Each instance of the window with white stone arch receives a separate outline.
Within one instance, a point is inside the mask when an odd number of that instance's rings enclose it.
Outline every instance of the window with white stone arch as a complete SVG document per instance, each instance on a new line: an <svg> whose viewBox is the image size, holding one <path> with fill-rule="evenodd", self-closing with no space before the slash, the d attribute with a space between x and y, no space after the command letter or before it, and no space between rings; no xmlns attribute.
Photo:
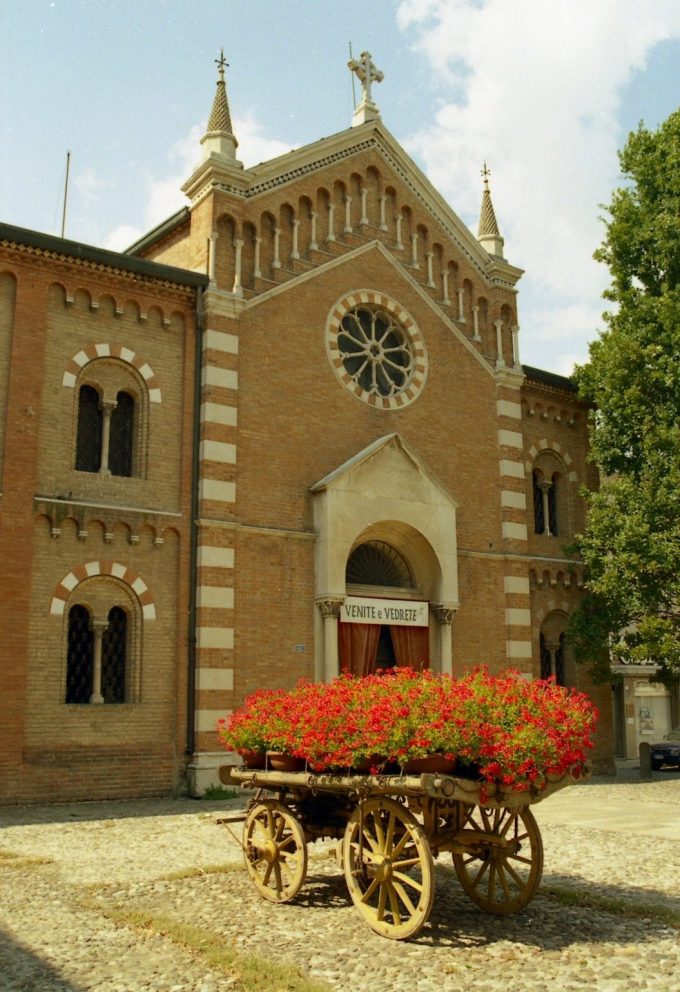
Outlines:
<svg viewBox="0 0 680 992"><path fill-rule="evenodd" d="M398 302L380 292L361 289L345 295L335 304L328 318L326 330L326 347L330 363L339 381L359 399L377 409L394 410L406 406L415 400L424 386L427 374L427 357L423 338L414 320Z"/></svg>
<svg viewBox="0 0 680 992"><path fill-rule="evenodd" d="M120 359L107 357L89 362L78 375L75 386L73 463L76 470L130 477L145 477L148 445L149 392L143 379L134 367Z"/></svg>

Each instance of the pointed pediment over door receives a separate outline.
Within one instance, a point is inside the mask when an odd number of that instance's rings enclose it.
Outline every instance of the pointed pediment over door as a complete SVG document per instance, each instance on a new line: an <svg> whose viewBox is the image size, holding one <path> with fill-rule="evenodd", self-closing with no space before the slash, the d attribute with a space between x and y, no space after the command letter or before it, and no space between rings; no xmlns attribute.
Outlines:
<svg viewBox="0 0 680 992"><path fill-rule="evenodd" d="M317 600L341 599L346 595L345 570L348 557L354 547L366 540L382 540L396 547L409 563L418 589L430 602L456 609L458 605L458 584L456 518L457 502L429 469L412 447L397 434L390 434L377 440L311 487L314 503L315 528L317 536L315 558L315 596Z"/></svg>

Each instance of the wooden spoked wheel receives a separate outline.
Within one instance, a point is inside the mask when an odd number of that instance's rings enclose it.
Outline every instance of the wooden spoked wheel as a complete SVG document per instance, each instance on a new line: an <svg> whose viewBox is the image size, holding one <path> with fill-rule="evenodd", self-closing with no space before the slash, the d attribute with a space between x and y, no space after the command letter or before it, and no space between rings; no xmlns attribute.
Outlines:
<svg viewBox="0 0 680 992"><path fill-rule="evenodd" d="M434 893L432 855L425 835L417 820L406 808L390 798L371 798L360 804L348 820L343 842L343 865L350 896L372 929L382 936L394 939L405 939L416 933L430 916Z"/></svg>
<svg viewBox="0 0 680 992"><path fill-rule="evenodd" d="M249 811L244 824L243 845L246 868L260 895L270 901L280 903L288 902L296 896L304 881L307 868L307 847L303 831L299 822L286 806L276 800L267 800L256 805Z"/></svg>
<svg viewBox="0 0 680 992"><path fill-rule="evenodd" d="M503 915L518 911L527 905L533 897L540 882L543 866L543 847L538 825L529 808L517 809L499 808L490 810L479 807L467 807L463 832L470 830L470 851L465 853L453 853L453 862L459 880L467 895L478 905L489 913ZM483 838L484 834L492 836L487 843Z"/></svg>

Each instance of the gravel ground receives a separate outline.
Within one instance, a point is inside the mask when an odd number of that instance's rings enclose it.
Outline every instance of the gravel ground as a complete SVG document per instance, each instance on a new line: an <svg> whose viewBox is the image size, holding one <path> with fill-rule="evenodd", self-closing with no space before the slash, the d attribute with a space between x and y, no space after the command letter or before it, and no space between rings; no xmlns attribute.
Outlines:
<svg viewBox="0 0 680 992"><path fill-rule="evenodd" d="M680 943L678 930L662 919L658 907L672 911L680 922L680 775L671 773L652 782L601 780L571 788L535 807L545 847L543 888L523 913L502 918L485 915L462 892L445 854L437 862L435 904L429 921L410 942L394 942L375 936L352 906L329 843L312 845L307 880L295 903L278 906L261 900L241 867L240 846L215 819L243 807L242 801L149 800L0 809L0 991L5 992L214 992L246 988L238 976L210 966L205 956L184 950L164 928L143 931L111 921L102 913L116 907L143 910L195 925L218 937L222 946L278 964L289 964L328 990L386 992L546 992L550 990L677 992L680 988ZM554 888L586 897L591 905L566 905L547 892ZM626 832L600 816L609 809L626 822ZM268 987L274 992L294 987L273 975ZM206 872L179 879L168 876L199 867ZM580 810L586 822L599 814L603 826L582 825ZM208 869L227 863L236 867L220 874ZM607 899L617 900L618 912L612 912Z"/></svg>

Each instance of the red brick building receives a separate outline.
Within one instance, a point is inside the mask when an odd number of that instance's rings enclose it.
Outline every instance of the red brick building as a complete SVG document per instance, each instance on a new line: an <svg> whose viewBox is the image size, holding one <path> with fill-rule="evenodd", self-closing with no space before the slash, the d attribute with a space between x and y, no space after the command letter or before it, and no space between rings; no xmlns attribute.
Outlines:
<svg viewBox="0 0 680 992"><path fill-rule="evenodd" d="M0 302L2 489L0 544L2 557L3 703L13 700L2 726L0 795L4 800L155 793L181 786L187 769L190 790L201 793L225 758L214 735L215 721L257 687L291 685L300 677L328 679L342 668L365 671L376 665L411 663L458 674L481 662L496 670L511 664L529 678L554 672L562 682L588 687L563 640L566 623L580 595L579 573L562 548L584 521L579 486L594 483L587 461L586 414L569 379L520 365L517 294L521 270L507 261L486 182L477 238L469 231L384 127L367 85L350 129L250 169L241 167L221 75L199 165L183 188L191 203L122 256L15 229L1 228ZM609 689L594 692L602 710L598 762L612 768Z"/></svg>

